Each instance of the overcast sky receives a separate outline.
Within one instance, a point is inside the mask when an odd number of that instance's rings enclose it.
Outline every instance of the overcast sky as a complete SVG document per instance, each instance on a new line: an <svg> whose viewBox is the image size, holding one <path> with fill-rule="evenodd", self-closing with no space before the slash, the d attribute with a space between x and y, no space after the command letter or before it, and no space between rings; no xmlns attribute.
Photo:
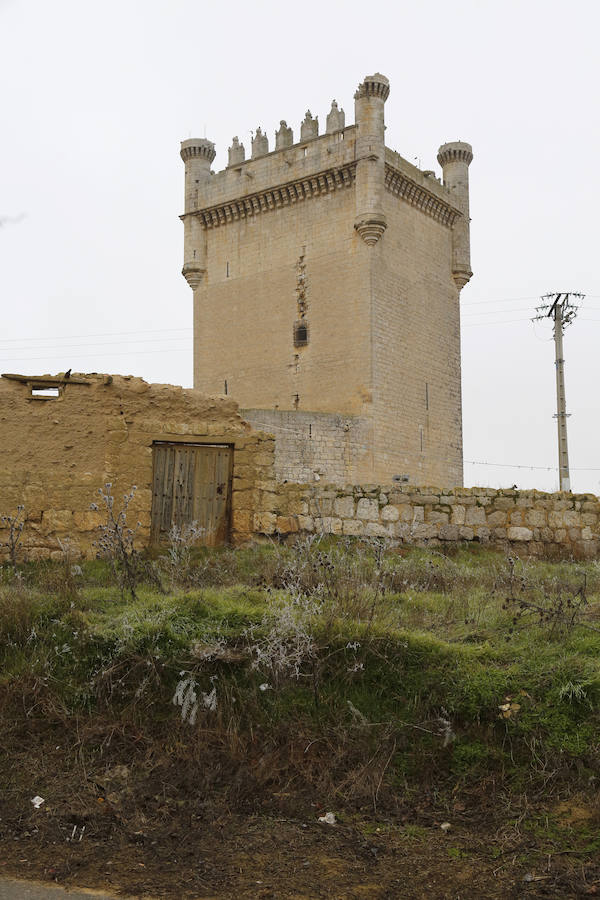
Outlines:
<svg viewBox="0 0 600 900"><path fill-rule="evenodd" d="M600 193L600 120L598 112L600 5L594 0L470 0L271 2L195 2L191 0L0 0L1 139L0 144L0 372L93 371L131 373L155 381L192 385L192 293L181 275L183 240L183 166L178 152L180 139L206 136L217 144L216 170L224 167L231 136L237 133L249 149L251 131L259 124L271 137L283 117L298 131L307 107L323 122L334 97L353 123L353 92L364 75L378 70L389 77L392 91L386 105L386 143L409 160L439 172L435 153L442 142L459 139L471 142L472 281L462 292L465 484L557 488L554 357L550 326L529 323L539 295L552 291L581 291L587 295L576 321L565 336L566 383L573 490L600 493L600 432L598 390L600 379L600 279L596 209Z"/></svg>

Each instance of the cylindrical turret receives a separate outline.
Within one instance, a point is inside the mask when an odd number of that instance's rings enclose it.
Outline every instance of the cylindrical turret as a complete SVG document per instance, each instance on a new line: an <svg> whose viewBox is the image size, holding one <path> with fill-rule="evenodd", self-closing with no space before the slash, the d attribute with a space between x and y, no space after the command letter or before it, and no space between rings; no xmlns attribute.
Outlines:
<svg viewBox="0 0 600 900"><path fill-rule="evenodd" d="M442 145L439 149L437 159L443 171L443 184L452 194L455 205L463 215L456 220L453 229L453 277L459 292L470 279L472 275L470 260L469 182L468 169L473 157L472 148L470 144L462 142L453 142Z"/></svg>
<svg viewBox="0 0 600 900"><path fill-rule="evenodd" d="M355 94L355 122L358 128L356 142L356 157L357 161L355 193L356 197L356 211L355 228L365 242L370 245L375 244L384 232L387 226L383 208L385 176L384 105L390 91L389 80L379 73L365 78Z"/></svg>
<svg viewBox="0 0 600 900"><path fill-rule="evenodd" d="M184 225L184 264L182 273L193 290L198 287L206 270L206 252L204 234L198 218L192 213L200 208L203 187L210 177L210 167L216 155L213 143L205 139L189 139L182 142L180 154L185 164L185 204Z"/></svg>

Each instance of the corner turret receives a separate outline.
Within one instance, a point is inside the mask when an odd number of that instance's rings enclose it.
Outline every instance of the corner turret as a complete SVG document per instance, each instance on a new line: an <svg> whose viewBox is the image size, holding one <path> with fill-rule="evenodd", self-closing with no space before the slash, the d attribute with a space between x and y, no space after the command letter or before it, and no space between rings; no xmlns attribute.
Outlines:
<svg viewBox="0 0 600 900"><path fill-rule="evenodd" d="M183 218L184 222L184 264L182 273L193 291L199 286L206 271L206 258L205 239L197 217L192 214L200 205L203 185L209 180L211 173L210 168L216 154L214 144L207 139L189 139L182 142L180 154L185 166L185 209Z"/></svg>
<svg viewBox="0 0 600 900"><path fill-rule="evenodd" d="M439 149L437 159L443 171L443 184L453 194L455 203L462 215L453 226L453 278L459 291L466 285L472 276L470 258L469 179L468 170L473 157L472 146L464 142L451 142L442 145Z"/></svg>
<svg viewBox="0 0 600 900"><path fill-rule="evenodd" d="M358 130L356 142L356 217L354 226L361 238L369 245L375 244L385 231L387 224L383 209L383 198L385 179L384 106L390 91L389 81L383 74L377 73L365 78L355 93L355 120Z"/></svg>

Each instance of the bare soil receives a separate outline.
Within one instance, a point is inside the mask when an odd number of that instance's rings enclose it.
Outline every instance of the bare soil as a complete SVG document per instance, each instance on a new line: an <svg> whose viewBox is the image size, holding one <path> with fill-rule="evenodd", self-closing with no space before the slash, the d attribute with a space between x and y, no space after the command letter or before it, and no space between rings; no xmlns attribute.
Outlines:
<svg viewBox="0 0 600 900"><path fill-rule="evenodd" d="M100 888L131 897L176 898L408 898L491 898L574 897L600 895L600 858L548 842L547 838L524 828L525 814L565 827L565 836L574 825L592 821L597 813L590 805L558 803L537 810L525 802L520 815L502 803L489 784L442 802L428 789L408 801L399 796L388 799L383 810L374 803L352 809L321 804L310 788L274 792L267 788L234 804L228 791L199 791L197 772L184 773L165 759L143 767L123 760L93 774L81 760L66 760L59 744L50 745L47 733L44 742L14 755L9 789L4 794L0 824L0 874L52 882L75 888ZM337 813L335 826L317 821L330 808ZM39 793L46 801L36 810L30 800ZM440 827L447 820L451 826L446 832Z"/></svg>

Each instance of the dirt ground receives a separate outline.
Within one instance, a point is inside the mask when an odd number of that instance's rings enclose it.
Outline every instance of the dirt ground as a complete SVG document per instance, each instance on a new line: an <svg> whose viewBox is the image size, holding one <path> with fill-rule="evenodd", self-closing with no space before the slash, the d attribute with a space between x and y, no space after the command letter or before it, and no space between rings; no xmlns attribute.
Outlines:
<svg viewBox="0 0 600 900"><path fill-rule="evenodd" d="M264 812L232 812L220 804L161 798L170 812L157 815L155 803L136 805L135 815L126 809L129 800L114 789L96 797L92 808L86 794L72 795L68 804L53 800L51 784L48 799L36 810L29 796L12 796L4 803L0 825L0 875L37 879L75 888L100 888L133 897L174 898L294 898L301 900L316 898L485 898L572 897L600 895L600 859L583 858L564 851L549 854L513 822L486 821L486 810L466 809L458 801L447 831L430 802L407 813L407 821L391 822L385 815L341 813L334 826L317 821L326 810L295 797L276 794L263 804Z"/></svg>

